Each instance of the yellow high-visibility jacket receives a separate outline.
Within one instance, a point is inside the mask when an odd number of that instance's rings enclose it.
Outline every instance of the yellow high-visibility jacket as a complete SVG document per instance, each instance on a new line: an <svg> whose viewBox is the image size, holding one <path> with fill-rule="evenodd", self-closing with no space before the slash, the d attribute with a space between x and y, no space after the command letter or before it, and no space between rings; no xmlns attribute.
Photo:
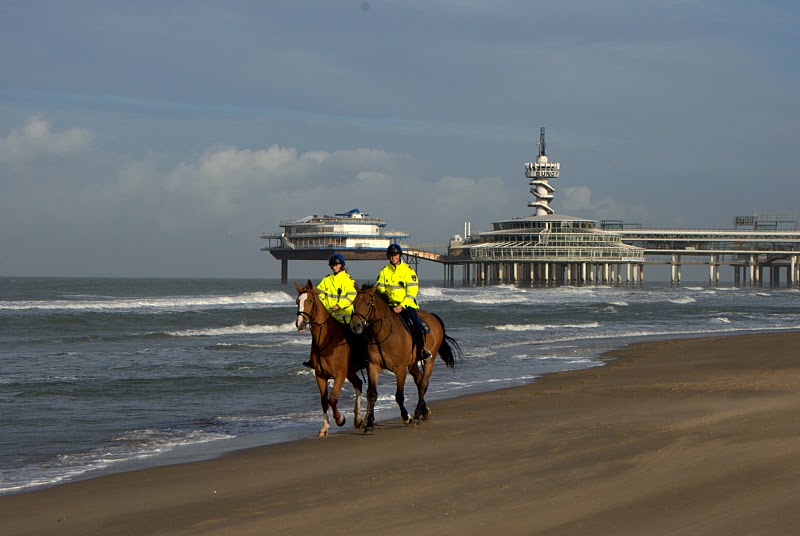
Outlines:
<svg viewBox="0 0 800 536"><path fill-rule="evenodd" d="M321 291L320 297L323 304L333 317L336 320L341 323L349 323L353 312L353 301L356 297L355 282L345 270L342 270L337 274L332 273L323 278L317 286L317 289ZM335 311L330 311L335 305L340 308Z"/></svg>
<svg viewBox="0 0 800 536"><path fill-rule="evenodd" d="M380 272L377 279L378 291L384 294L388 297L389 302L391 306L400 305L406 308L419 309L416 299L419 285L415 271L405 262L401 261L396 267L390 263L385 266Z"/></svg>

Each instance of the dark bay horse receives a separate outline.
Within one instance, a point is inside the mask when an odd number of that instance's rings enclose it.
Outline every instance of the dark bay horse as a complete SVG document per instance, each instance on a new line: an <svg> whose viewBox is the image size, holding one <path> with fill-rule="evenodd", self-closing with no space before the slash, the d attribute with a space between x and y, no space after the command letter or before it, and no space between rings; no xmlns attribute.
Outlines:
<svg viewBox="0 0 800 536"><path fill-rule="evenodd" d="M363 384L357 373L360 368L355 359L351 359L350 347L345 336L345 327L331 316L319 298L319 292L313 285L309 279L305 287L294 284L298 292L296 328L301 331L310 326L312 337L310 356L319 390L324 420L323 427L319 430L318 437L326 436L329 430L328 407L332 409L334 420L338 426L343 426L346 420L337 407L339 394L346 378L353 385L355 392L354 423L356 428L361 428L365 425L360 413L361 396ZM328 382L332 378L333 385L329 396L328 391Z"/></svg>
<svg viewBox="0 0 800 536"><path fill-rule="evenodd" d="M415 419L426 420L431 418L431 412L424 399L434 365L436 355L439 355L448 367L454 368L455 364L454 348L460 357L461 351L457 341L446 335L443 321L437 315L418 309L419 318L429 326L430 330L426 337L425 346L434 357L425 361L423 366L417 366L417 351L413 344L412 336L405 327L401 316L394 312L383 295L377 292L377 287L369 285L360 288L356 285L357 294L354 304L354 312L350 324L352 331L357 334L366 332L369 338L368 351L369 356L368 371L367 411L365 433L372 433L374 429L374 409L377 398L377 387L381 369L390 370L396 376L396 387L395 400L400 408L402 421L407 425L411 425ZM404 405L404 390L406 371L410 372L416 384L418 393L418 402L412 419Z"/></svg>

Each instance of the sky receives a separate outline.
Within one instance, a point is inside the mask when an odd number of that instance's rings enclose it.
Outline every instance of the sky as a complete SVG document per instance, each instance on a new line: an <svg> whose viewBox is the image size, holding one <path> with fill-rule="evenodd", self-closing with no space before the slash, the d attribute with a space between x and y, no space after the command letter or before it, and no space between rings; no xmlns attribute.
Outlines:
<svg viewBox="0 0 800 536"><path fill-rule="evenodd" d="M533 213L524 164L536 159L539 127L546 127L547 155L562 164L552 204L557 213L597 220L618 219L648 227L731 228L734 216L773 211L798 213L800 155L800 5L796 1L686 0L279 0L267 1L157 0L0 0L0 276L279 277L279 262L263 251L262 233L278 233L280 221L357 209L387 221L389 228L411 232L411 244L444 244L469 221L473 232L490 229L492 222ZM311 266L308 276L322 276L328 268ZM423 268L438 276L441 266Z"/></svg>

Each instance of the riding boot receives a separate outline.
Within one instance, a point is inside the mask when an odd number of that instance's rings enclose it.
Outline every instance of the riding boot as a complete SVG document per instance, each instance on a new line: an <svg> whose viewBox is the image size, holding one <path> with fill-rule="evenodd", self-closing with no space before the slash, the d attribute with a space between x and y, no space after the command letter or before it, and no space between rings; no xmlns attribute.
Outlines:
<svg viewBox="0 0 800 536"><path fill-rule="evenodd" d="M303 362L303 365L306 367L313 369L314 367L311 360L310 359L308 360Z"/></svg>
<svg viewBox="0 0 800 536"><path fill-rule="evenodd" d="M416 329L416 338L418 342L418 361L425 361L431 358L432 356L431 352L425 347L425 341L426 337L423 326L419 325Z"/></svg>

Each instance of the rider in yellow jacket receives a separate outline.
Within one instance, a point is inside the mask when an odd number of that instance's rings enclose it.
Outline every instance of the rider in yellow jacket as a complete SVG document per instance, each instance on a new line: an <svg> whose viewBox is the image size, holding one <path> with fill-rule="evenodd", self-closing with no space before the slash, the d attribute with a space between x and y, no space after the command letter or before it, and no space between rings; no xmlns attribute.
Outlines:
<svg viewBox="0 0 800 536"><path fill-rule="evenodd" d="M345 270L345 262L343 256L339 254L334 254L329 258L329 263L332 273L323 278L316 288L321 291L320 297L323 304L335 320L343 324L349 324L353 311L353 301L356 296L355 282Z"/></svg>
<svg viewBox="0 0 800 536"><path fill-rule="evenodd" d="M356 296L355 282L345 270L345 261L343 255L335 254L329 258L329 265L332 272L322 279L316 288L320 291L320 301L329 312L334 319L344 325L345 336L351 349L351 354L362 365L366 357L366 349L364 343L350 331L349 324L353 311L353 301ZM313 368L313 364L308 360L303 363L306 367Z"/></svg>
<svg viewBox="0 0 800 536"><path fill-rule="evenodd" d="M414 327L413 334L418 352L418 360L425 360L431 357L431 352L424 347L425 337L424 328L418 317L417 311L418 307L416 297L420 286L415 271L401 259L402 250L398 244L391 244L387 249L387 256L389 263L380 272L377 278L378 291L386 296L390 305L396 313L406 312Z"/></svg>

